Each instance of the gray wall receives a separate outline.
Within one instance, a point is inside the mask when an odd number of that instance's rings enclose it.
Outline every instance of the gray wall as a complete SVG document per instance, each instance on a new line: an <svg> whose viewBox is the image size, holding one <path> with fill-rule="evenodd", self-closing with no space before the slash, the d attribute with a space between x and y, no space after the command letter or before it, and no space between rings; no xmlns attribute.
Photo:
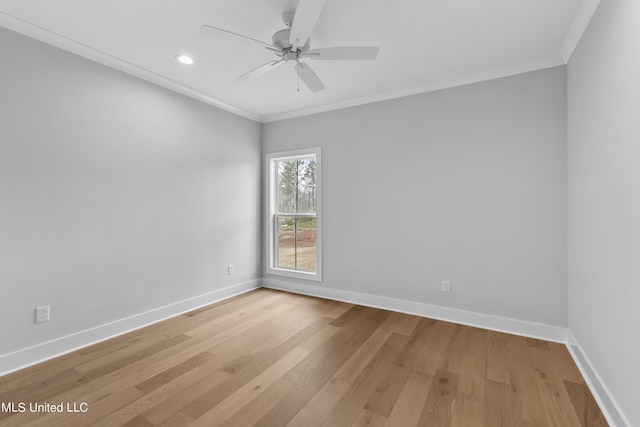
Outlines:
<svg viewBox="0 0 640 427"><path fill-rule="evenodd" d="M630 425L640 426L639 386L640 382L640 334L638 330L640 322L640 180L640 58L638 47L640 36L640 1L602 1L568 66L569 216L569 327L604 383L627 417Z"/></svg>
<svg viewBox="0 0 640 427"><path fill-rule="evenodd" d="M566 215L566 70L561 67L467 86L267 124L263 128L263 151L270 152L317 146L322 147L323 177L323 286L426 303L559 326L567 326ZM452 280L452 294L440 292L441 280Z"/></svg>
<svg viewBox="0 0 640 427"><path fill-rule="evenodd" d="M260 125L0 28L0 187L0 354L33 345L261 276L260 185L261 176ZM34 326L34 307L51 304L51 322ZM235 275L228 276L226 267L235 264Z"/></svg>

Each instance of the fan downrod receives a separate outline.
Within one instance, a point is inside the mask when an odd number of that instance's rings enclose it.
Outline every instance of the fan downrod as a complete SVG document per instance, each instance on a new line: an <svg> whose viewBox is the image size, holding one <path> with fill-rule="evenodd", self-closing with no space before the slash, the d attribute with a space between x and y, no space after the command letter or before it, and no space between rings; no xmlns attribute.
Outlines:
<svg viewBox="0 0 640 427"><path fill-rule="evenodd" d="M289 28L291 28L293 20L295 15L295 11L286 11L282 13L281 17L284 24Z"/></svg>

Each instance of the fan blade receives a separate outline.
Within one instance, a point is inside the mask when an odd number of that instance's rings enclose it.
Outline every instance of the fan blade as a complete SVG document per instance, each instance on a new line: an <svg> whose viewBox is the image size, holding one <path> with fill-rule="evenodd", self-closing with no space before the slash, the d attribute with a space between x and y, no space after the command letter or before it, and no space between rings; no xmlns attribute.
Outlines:
<svg viewBox="0 0 640 427"><path fill-rule="evenodd" d="M291 27L289 42L292 44L292 50L294 51L299 47L304 45L309 37L317 22L325 3L325 0L300 0L297 7Z"/></svg>
<svg viewBox="0 0 640 427"><path fill-rule="evenodd" d="M234 42L243 42L250 41L261 45L271 50L275 50L279 52L279 50L275 49L272 45L268 44L256 39L219 28L207 25L203 25L200 30L202 32L209 35Z"/></svg>
<svg viewBox="0 0 640 427"><path fill-rule="evenodd" d="M302 57L307 57L314 60L373 60L377 58L379 47L334 47L332 48L324 48L312 49L307 53L299 55Z"/></svg>
<svg viewBox="0 0 640 427"><path fill-rule="evenodd" d="M295 67L298 73L300 78L309 89L314 93L318 92L325 89L325 86L317 75L311 68L308 64L300 63Z"/></svg>
<svg viewBox="0 0 640 427"><path fill-rule="evenodd" d="M241 75L234 80L235 83L243 84L249 81L259 77L275 69L280 64L284 63L284 59L276 61L271 61L256 68L248 72Z"/></svg>

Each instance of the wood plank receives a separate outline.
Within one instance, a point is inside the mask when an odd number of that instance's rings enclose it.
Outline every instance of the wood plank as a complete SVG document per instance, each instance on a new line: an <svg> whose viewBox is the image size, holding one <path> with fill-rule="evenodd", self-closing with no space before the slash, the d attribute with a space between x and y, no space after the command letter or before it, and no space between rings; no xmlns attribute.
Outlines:
<svg viewBox="0 0 640 427"><path fill-rule="evenodd" d="M424 352L429 348L432 332L438 322L439 321L433 319L421 318L416 325L407 342L407 347L408 351L403 354L401 363L410 368L410 369L414 369L422 358Z"/></svg>
<svg viewBox="0 0 640 427"><path fill-rule="evenodd" d="M357 378L392 334L397 327L399 319L389 316L374 332L347 361L338 370L333 377L313 398L305 407L309 411L322 416L327 416Z"/></svg>
<svg viewBox="0 0 640 427"><path fill-rule="evenodd" d="M487 339L487 368L486 375L487 379L505 384L511 384L511 378L509 362L509 350L508 346L510 335L499 332L489 331L486 333Z"/></svg>
<svg viewBox="0 0 640 427"><path fill-rule="evenodd" d="M575 412L582 427L603 427L608 425L594 398L586 385L568 381L564 381L565 386L571 400Z"/></svg>
<svg viewBox="0 0 640 427"><path fill-rule="evenodd" d="M266 289L259 289L103 342L0 378L0 402L88 402L88 413L0 413L1 426L85 426L92 425L163 426L212 425L299 426L466 425L502 426L519 425L606 426L606 421L564 345L351 304Z"/></svg>
<svg viewBox="0 0 640 427"><path fill-rule="evenodd" d="M396 360L390 366L386 374L369 397L364 406L364 409L381 416L385 418L389 417L404 386L412 371L396 358Z"/></svg>
<svg viewBox="0 0 640 427"><path fill-rule="evenodd" d="M456 397L456 390L458 382L458 375L442 370L437 370L434 376L418 425L430 425L447 426L451 424L453 403Z"/></svg>
<svg viewBox="0 0 640 427"><path fill-rule="evenodd" d="M286 396L295 385L285 378L280 378L272 384L256 397L248 402L232 416L220 425L227 427L248 426L253 425Z"/></svg>
<svg viewBox="0 0 640 427"><path fill-rule="evenodd" d="M183 374L188 372L206 362L211 361L214 357L211 353L203 352L197 355L167 369L135 385L135 387L142 391L144 393L149 393L154 390L179 377Z"/></svg>
<svg viewBox="0 0 640 427"><path fill-rule="evenodd" d="M125 423L119 424L122 427L154 427L154 425L143 417L142 416L138 416Z"/></svg>
<svg viewBox="0 0 640 427"><path fill-rule="evenodd" d="M258 426L282 425L293 419L325 384L331 381L336 372L375 331L388 317L389 313L381 311L375 312L359 309L350 311L348 317L349 321L342 323L341 330L329 339L294 369L287 373L287 377L299 385L281 403L277 405L258 422ZM346 318L341 316L340 321Z"/></svg>
<svg viewBox="0 0 640 427"><path fill-rule="evenodd" d="M322 354L321 352L313 353L294 370L288 373L287 377L296 382L297 386L284 401L262 420L262 425L268 425L277 420L285 421L293 417L304 408L306 412L312 413L307 406L311 397L318 393L318 390L325 384L335 382L329 379L344 362L356 350L355 346L344 345L334 349L327 355ZM330 400L327 402L321 402L318 404L327 406L333 405L335 397L339 398L341 394L337 393L334 395L327 396ZM344 390L348 389L348 385L344 385Z"/></svg>
<svg viewBox="0 0 640 427"><path fill-rule="evenodd" d="M354 421L351 425L351 427L381 427L385 426L387 419L384 417L375 413L373 413L365 409L362 409Z"/></svg>
<svg viewBox="0 0 640 427"><path fill-rule="evenodd" d="M458 392L463 393L469 396L473 396L482 399L484 396L486 376L486 364L482 357L478 357L475 355L464 354L461 369L459 375Z"/></svg>
<svg viewBox="0 0 640 427"><path fill-rule="evenodd" d="M208 392L226 380L231 376L227 373L222 371L217 370L206 374L202 373L200 379L181 391L180 393L168 400L145 411L143 415L149 420L155 424L161 424L167 422L175 417L180 418L187 417L191 420L194 420L181 410L195 400Z"/></svg>
<svg viewBox="0 0 640 427"><path fill-rule="evenodd" d="M144 359L149 356L182 343L190 339L189 335L181 334L167 339L162 336L150 343L145 342L121 350L78 366L74 369L88 377L95 378L101 376L105 373L109 373L136 362Z"/></svg>
<svg viewBox="0 0 640 427"><path fill-rule="evenodd" d="M326 314L325 316L334 319L336 319L340 317L349 310L354 307L354 304L346 303L342 303L341 305L337 307L332 311Z"/></svg>
<svg viewBox="0 0 640 427"><path fill-rule="evenodd" d="M327 325L316 334L304 342L298 347L301 349L310 352L310 353L314 351L323 344L341 329L331 325Z"/></svg>
<svg viewBox="0 0 640 427"><path fill-rule="evenodd" d="M448 336L448 340L444 349L440 354L440 360L437 364L437 368L446 371L459 374L461 371L467 343L467 339L469 334L469 328L462 325L454 325L452 334Z"/></svg>
<svg viewBox="0 0 640 427"><path fill-rule="evenodd" d="M511 373L511 391L512 407L511 409L514 414L514 418L519 425L546 425L546 420L544 415L539 409L542 403L539 392L538 383L546 380L546 375L541 373L540 369L536 369L532 362L530 351L532 347L538 349L539 347L529 345L527 339L522 337L513 337L509 346L509 353L508 357L512 368Z"/></svg>
<svg viewBox="0 0 640 427"><path fill-rule="evenodd" d="M538 385L542 403L548 409L545 412L548 420L553 420L552 422L559 420L567 425L579 425L579 421L575 412L572 407L572 402L562 377L554 363L553 355L548 348L545 350L538 347L530 348L531 359L539 378Z"/></svg>
<svg viewBox="0 0 640 427"><path fill-rule="evenodd" d="M187 426L193 422L193 420L182 412L178 412L164 422L160 424L152 424L159 427L182 427Z"/></svg>
<svg viewBox="0 0 640 427"><path fill-rule="evenodd" d="M148 410L156 406L163 405L165 401L177 395L196 381L202 377L202 371L195 366L194 368L164 384L159 387L155 387L138 398L101 419L101 422L110 425L118 425L123 424L135 418L138 414L142 414Z"/></svg>
<svg viewBox="0 0 640 427"><path fill-rule="evenodd" d="M226 398L244 386L250 381L288 354L304 341L314 334L324 326L324 321L323 320L305 329L277 347L268 351L246 355L240 355L237 359L244 359L248 357L250 360L244 365L243 369L234 372L229 379L216 386L194 400L181 410L195 420L211 409L212 409ZM300 351L295 354L300 354Z"/></svg>
<svg viewBox="0 0 640 427"><path fill-rule="evenodd" d="M288 371L307 356L309 353L296 348L284 356L223 400L195 419L193 426L199 426L212 427L221 425L228 420L250 401L262 393L268 387L279 379Z"/></svg>
<svg viewBox="0 0 640 427"><path fill-rule="evenodd" d="M325 421L323 417L317 415L305 410L301 410L298 414L285 425L288 427L319 427L323 426ZM273 424L274 426L283 424Z"/></svg>
<svg viewBox="0 0 640 427"><path fill-rule="evenodd" d="M510 385L488 379L485 384L486 388L484 393L483 406L483 418L482 427L508 426L513 426L517 425L513 410L514 405L512 399Z"/></svg>
<svg viewBox="0 0 640 427"><path fill-rule="evenodd" d="M420 319L420 318L416 316L403 313L392 313L390 317L390 322L392 325L391 332L407 336L411 335L415 329Z"/></svg>
<svg viewBox="0 0 640 427"><path fill-rule="evenodd" d="M127 388L96 401L88 401L88 412L80 414L69 413L55 414L46 414L33 423L29 423L30 426L39 427L49 427L53 425L68 426L75 426L77 425L86 426L94 424L118 409L129 404L142 396L144 394L134 387L127 387Z"/></svg>
<svg viewBox="0 0 640 427"><path fill-rule="evenodd" d="M420 358L416 365L416 369L428 374L434 374L437 370L441 368L446 361L443 361L443 356L454 335L458 325L451 323L437 321L429 330L429 336L427 340L427 345L423 347Z"/></svg>
<svg viewBox="0 0 640 427"><path fill-rule="evenodd" d="M529 347L531 347L549 351L550 350L549 343L545 341L539 339L531 338L525 338Z"/></svg>
<svg viewBox="0 0 640 427"><path fill-rule="evenodd" d="M421 353L423 349L428 343L429 335L432 327L437 321L424 319L421 322L418 318L411 330L407 343L399 353L396 358L388 369L386 375L377 386L365 404L364 408L386 418L390 415L403 388L410 375L415 375L416 371L416 366L421 359Z"/></svg>
<svg viewBox="0 0 640 427"><path fill-rule="evenodd" d="M390 427L399 426L416 426L420 418L431 388L433 380L433 376L418 371L409 377L404 386L387 420L385 425Z"/></svg>
<svg viewBox="0 0 640 427"><path fill-rule="evenodd" d="M483 400L475 395L469 395L457 392L451 411L452 412L450 427L466 427L480 425L481 421L483 418Z"/></svg>
<svg viewBox="0 0 640 427"><path fill-rule="evenodd" d="M375 355L350 386L347 391L332 409L330 414L326 416L328 426L335 426L341 423L346 424L353 422L375 388L385 375L386 371L401 350L407 342L407 337L403 335L392 333Z"/></svg>
<svg viewBox="0 0 640 427"><path fill-rule="evenodd" d="M556 343L549 343L550 351L552 355L554 363L563 380L566 380L574 383L586 385L586 384L576 364L572 358L567 348L564 344Z"/></svg>
<svg viewBox="0 0 640 427"><path fill-rule="evenodd" d="M563 400L562 393L567 393L565 388L560 389L555 384L545 383L539 383L542 405L545 409L545 414L547 421L546 425L554 425L570 427L580 427L580 421L573 406L572 405L569 398ZM570 402L567 404L567 399Z"/></svg>

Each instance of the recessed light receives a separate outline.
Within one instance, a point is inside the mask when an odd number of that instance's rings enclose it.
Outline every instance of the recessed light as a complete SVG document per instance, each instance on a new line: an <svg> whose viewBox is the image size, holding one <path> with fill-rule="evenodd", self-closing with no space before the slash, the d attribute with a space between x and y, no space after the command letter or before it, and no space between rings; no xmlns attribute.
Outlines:
<svg viewBox="0 0 640 427"><path fill-rule="evenodd" d="M193 58L189 57L191 56L183 55L177 55L176 57L179 62L186 65L192 65L194 62Z"/></svg>

